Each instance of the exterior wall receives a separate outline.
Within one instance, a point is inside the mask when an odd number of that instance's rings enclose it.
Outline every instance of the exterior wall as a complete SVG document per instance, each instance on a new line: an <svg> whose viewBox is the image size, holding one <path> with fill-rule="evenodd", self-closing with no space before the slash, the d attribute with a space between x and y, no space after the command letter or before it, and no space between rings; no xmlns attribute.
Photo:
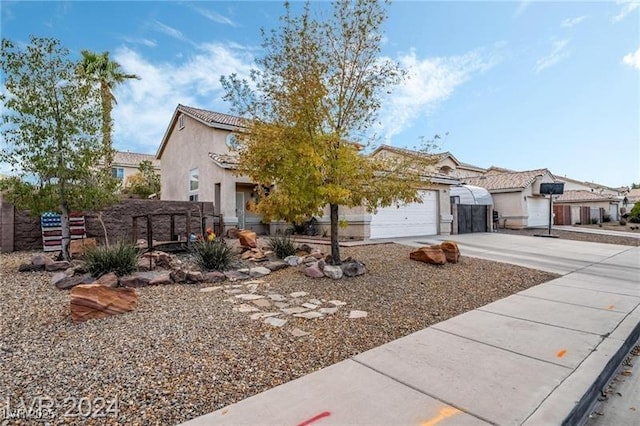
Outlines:
<svg viewBox="0 0 640 426"><path fill-rule="evenodd" d="M451 176L459 178L464 178L482 176L483 174L484 173L478 171L467 169L466 169L462 166L458 166L451 174Z"/></svg>
<svg viewBox="0 0 640 426"><path fill-rule="evenodd" d="M588 202L585 201L581 202L575 202L571 203L565 202L553 204L556 205L567 205L571 206L571 223L575 224L580 222L580 207L603 208L605 215L610 215L610 209L612 204L616 205L619 213L619 203L612 203L609 201L598 201ZM611 220L618 220L615 218L611 218Z"/></svg>
<svg viewBox="0 0 640 426"><path fill-rule="evenodd" d="M492 197L494 202L494 210L498 211L499 215L499 226L502 227L519 229L527 226L527 217L525 213L525 199L526 195L521 191L516 192L492 193Z"/></svg>

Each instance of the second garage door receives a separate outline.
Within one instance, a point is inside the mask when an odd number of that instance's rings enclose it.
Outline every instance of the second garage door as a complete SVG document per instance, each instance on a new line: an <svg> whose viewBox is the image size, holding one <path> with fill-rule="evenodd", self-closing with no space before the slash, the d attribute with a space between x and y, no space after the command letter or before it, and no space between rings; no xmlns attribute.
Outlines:
<svg viewBox="0 0 640 426"><path fill-rule="evenodd" d="M420 191L423 203L411 203L398 206L394 205L378 209L377 213L372 216L370 227L370 238L386 238L431 235L436 235L438 228L438 210L437 191L424 190Z"/></svg>
<svg viewBox="0 0 640 426"><path fill-rule="evenodd" d="M527 198L527 210L528 214L527 227L541 227L548 226L549 216L549 203L548 199L544 198Z"/></svg>

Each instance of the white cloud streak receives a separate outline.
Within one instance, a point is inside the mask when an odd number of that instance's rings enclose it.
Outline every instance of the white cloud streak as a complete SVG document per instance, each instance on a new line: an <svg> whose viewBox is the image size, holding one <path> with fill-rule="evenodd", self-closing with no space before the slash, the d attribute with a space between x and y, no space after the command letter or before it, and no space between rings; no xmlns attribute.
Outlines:
<svg viewBox="0 0 640 426"><path fill-rule="evenodd" d="M628 54L624 56L622 60L623 64L627 65L640 70L640 48L634 52Z"/></svg>
<svg viewBox="0 0 640 426"><path fill-rule="evenodd" d="M448 99L453 93L456 88L469 80L475 75L488 70L501 61L496 53L488 53L483 49L478 49L459 56L429 58L419 59L413 51L408 54L402 56L398 59L401 66L408 71L408 78L387 98L382 110L379 115L381 128L377 130L383 133L385 139L389 140L419 119L426 117L442 102Z"/></svg>
<svg viewBox="0 0 640 426"><path fill-rule="evenodd" d="M579 17L569 18L565 19L561 24L562 27L569 28L573 27L579 24L585 20L588 17L584 15Z"/></svg>
<svg viewBox="0 0 640 426"><path fill-rule="evenodd" d="M634 0L630 1L617 1L616 3L623 6L617 16L612 17L612 22L616 23L621 21L627 16L635 10L640 8L640 0Z"/></svg>
<svg viewBox="0 0 640 426"><path fill-rule="evenodd" d="M171 37L183 41L189 41L183 34L182 32L159 21L155 20L154 19L155 29Z"/></svg>
<svg viewBox="0 0 640 426"><path fill-rule="evenodd" d="M530 5L531 4L531 0L521 0L519 3L517 8L513 15L513 18L517 18L522 15L523 15L526 10Z"/></svg>
<svg viewBox="0 0 640 426"><path fill-rule="evenodd" d="M569 41L568 39L553 41L553 48L551 53L537 60L534 68L536 73L539 73L548 68L558 63L562 60L568 57L568 53L567 48Z"/></svg>
<svg viewBox="0 0 640 426"><path fill-rule="evenodd" d="M237 27L238 26L234 21L227 17L214 11L197 7L192 7L196 12L208 19L214 22L233 27Z"/></svg>
<svg viewBox="0 0 640 426"><path fill-rule="evenodd" d="M200 44L195 53L179 64L165 63L152 63L130 48L123 47L115 51L114 58L126 72L138 75L142 79L129 81L117 88L115 93L118 103L114 109L114 146L118 149L129 149L133 151L145 153L155 153L160 143L175 108L179 103L190 106L224 112L228 109L222 100L222 88L219 80L221 75L228 75L235 72L242 78L247 78L254 59L247 50L234 49L228 45L218 43Z"/></svg>
<svg viewBox="0 0 640 426"><path fill-rule="evenodd" d="M144 45L148 47L156 47L158 43L154 40L143 38L135 38L124 36L120 38L126 42L132 44L139 44Z"/></svg>

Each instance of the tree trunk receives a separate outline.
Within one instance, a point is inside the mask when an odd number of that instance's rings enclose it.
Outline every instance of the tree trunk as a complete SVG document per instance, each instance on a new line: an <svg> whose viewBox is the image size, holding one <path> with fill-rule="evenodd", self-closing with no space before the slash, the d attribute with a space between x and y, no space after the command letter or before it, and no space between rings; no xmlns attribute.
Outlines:
<svg viewBox="0 0 640 426"><path fill-rule="evenodd" d="M61 212L61 230L62 234L61 241L61 254L63 260L70 261L69 247L70 241L70 233L69 212L67 206L62 202L60 206Z"/></svg>
<svg viewBox="0 0 640 426"><path fill-rule="evenodd" d="M104 222L103 219L102 211L99 211L97 217L103 229L104 234L105 242L106 247L108 248L110 247L107 230Z"/></svg>
<svg viewBox="0 0 640 426"><path fill-rule="evenodd" d="M338 210L339 205L335 204L330 204L330 223L331 251L332 265L339 265L341 264L338 234L339 227Z"/></svg>
<svg viewBox="0 0 640 426"><path fill-rule="evenodd" d="M108 85L105 81L101 81L101 96L102 118L102 135L103 147L105 150L105 168L107 172L111 171L113 156L111 137L112 126L111 125L111 114L112 108L111 99L112 99L110 90Z"/></svg>

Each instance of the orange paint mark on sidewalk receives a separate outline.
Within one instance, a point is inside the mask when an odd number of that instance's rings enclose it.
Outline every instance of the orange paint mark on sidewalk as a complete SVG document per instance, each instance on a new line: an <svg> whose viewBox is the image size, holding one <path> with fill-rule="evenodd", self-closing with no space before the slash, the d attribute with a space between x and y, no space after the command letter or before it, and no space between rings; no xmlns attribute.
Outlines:
<svg viewBox="0 0 640 426"><path fill-rule="evenodd" d="M561 358L565 356L567 352L567 351L568 350L564 349L558 352L556 356L559 358Z"/></svg>
<svg viewBox="0 0 640 426"><path fill-rule="evenodd" d="M608 308L609 310L613 310L615 306L613 305L609 305Z"/></svg>
<svg viewBox="0 0 640 426"><path fill-rule="evenodd" d="M421 426L434 426L443 420L457 414L461 411L453 407L445 407L440 410L438 415L427 421L422 423Z"/></svg>
<svg viewBox="0 0 640 426"><path fill-rule="evenodd" d="M298 426L307 426L325 417L327 417L331 415L331 413L327 411L325 411L299 424Z"/></svg>

